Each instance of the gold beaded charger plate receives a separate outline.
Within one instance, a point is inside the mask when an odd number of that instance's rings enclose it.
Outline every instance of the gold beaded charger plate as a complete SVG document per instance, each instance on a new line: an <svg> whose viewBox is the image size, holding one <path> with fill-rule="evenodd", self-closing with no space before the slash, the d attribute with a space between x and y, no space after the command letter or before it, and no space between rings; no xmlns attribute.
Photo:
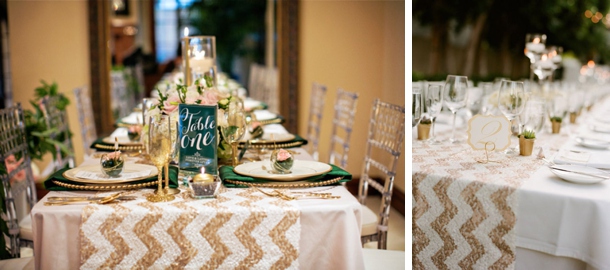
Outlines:
<svg viewBox="0 0 610 270"><path fill-rule="evenodd" d="M119 144L119 146L139 146L143 145L139 142L133 142L126 136L122 136L110 137L111 136L103 138L102 142L105 142L103 143L114 145L115 141L115 139L116 137Z"/></svg>
<svg viewBox="0 0 610 270"><path fill-rule="evenodd" d="M249 182L236 180L226 179L222 181L237 185L250 186L269 188L303 188L318 187L335 184L340 182L344 177L337 177L329 180L315 182L307 181L280 182L268 182L264 183L254 182Z"/></svg>
<svg viewBox="0 0 610 270"><path fill-rule="evenodd" d="M128 163L130 164L125 164L122 172L120 176L115 178L107 177L102 173L101 166L99 164L80 166L66 171L62 174L66 179L83 184L106 185L113 185L133 182L156 176L158 173L157 167L144 164Z"/></svg>
<svg viewBox="0 0 610 270"><path fill-rule="evenodd" d="M294 160L293 166L290 173L286 174L273 173L270 161L261 161L241 164L235 167L233 171L238 174L260 179L279 181L294 181L321 175L331 171L332 167L325 163L314 161Z"/></svg>
<svg viewBox="0 0 610 270"><path fill-rule="evenodd" d="M255 139L250 139L250 133L246 134L245 138L240 141L240 143L244 143L248 141L249 139L251 144L263 144L282 143L291 141L295 139L297 137L293 134L287 133L264 133L261 138Z"/></svg>

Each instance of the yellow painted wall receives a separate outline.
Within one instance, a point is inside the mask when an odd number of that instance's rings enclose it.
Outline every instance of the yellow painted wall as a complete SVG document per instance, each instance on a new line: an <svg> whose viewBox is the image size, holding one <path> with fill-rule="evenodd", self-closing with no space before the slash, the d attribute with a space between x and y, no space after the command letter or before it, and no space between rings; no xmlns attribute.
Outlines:
<svg viewBox="0 0 610 270"><path fill-rule="evenodd" d="M338 88L360 94L352 137L347 170L357 177L361 173L370 116L373 100L379 97L382 101L405 106L405 1L327 1L301 0L299 12L299 98L299 134L306 134L312 82L324 83L328 88L320 141L320 161L328 161L330 138L332 128L333 106ZM404 150L400 159L396 179L396 188L404 192L405 188L405 157Z"/></svg>
<svg viewBox="0 0 610 270"><path fill-rule="evenodd" d="M73 134L73 141L77 164L82 163L83 149L81 135L73 91L75 87L85 86L89 87L90 75L88 31L87 1L8 1L9 41L13 95L13 103L20 102L25 109L32 109L28 101L34 99L34 89L40 85L40 79L50 82L57 82L60 92L64 93L72 102L67 108L70 128ZM42 170L51 159L50 155L42 162L36 162Z"/></svg>

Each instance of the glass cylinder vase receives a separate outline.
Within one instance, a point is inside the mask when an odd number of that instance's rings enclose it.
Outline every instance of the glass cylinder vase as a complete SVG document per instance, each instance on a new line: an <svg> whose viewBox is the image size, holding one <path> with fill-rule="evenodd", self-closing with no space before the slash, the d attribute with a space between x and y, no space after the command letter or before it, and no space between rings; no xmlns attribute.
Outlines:
<svg viewBox="0 0 610 270"><path fill-rule="evenodd" d="M200 80L201 85L214 86L218 85L217 84L216 53L216 47L215 36L187 36L182 39L182 54L184 66L185 82L187 86L193 85L196 80Z"/></svg>

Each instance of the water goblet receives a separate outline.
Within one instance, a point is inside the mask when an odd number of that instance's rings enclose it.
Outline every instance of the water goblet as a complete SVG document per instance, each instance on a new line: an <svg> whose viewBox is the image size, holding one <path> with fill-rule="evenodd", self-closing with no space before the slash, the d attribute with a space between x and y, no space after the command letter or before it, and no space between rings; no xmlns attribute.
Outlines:
<svg viewBox="0 0 610 270"><path fill-rule="evenodd" d="M413 97L412 104L412 127L415 127L420 121L422 117L423 110L422 103L422 94L419 88L414 88L412 93Z"/></svg>
<svg viewBox="0 0 610 270"><path fill-rule="evenodd" d="M526 99L524 87L522 82L504 80L501 83L499 91L498 100L498 108L508 120L512 123L523 111L525 107ZM509 149L504 153L509 154L514 154L516 151L516 149ZM518 129L518 133L522 132Z"/></svg>
<svg viewBox="0 0 610 270"><path fill-rule="evenodd" d="M224 138L232 147L232 165L237 167L238 163L238 147L239 141L244 135L246 131L247 127L245 113L242 107L238 104L230 103L228 110L224 114L221 121L220 126L221 131Z"/></svg>
<svg viewBox="0 0 610 270"><path fill-rule="evenodd" d="M463 141L455 137L456 124L456 120L457 112L461 109L465 107L467 103L468 89L468 78L465 76L449 75L446 80L444 87L443 94L443 102L446 107L451 111L453 115L452 134L450 141L453 143L460 143Z"/></svg>
<svg viewBox="0 0 610 270"><path fill-rule="evenodd" d="M436 139L435 134L435 120L442 108L443 100L443 86L440 84L429 84L426 93L424 101L424 106L427 112L426 114L431 118L432 124L432 134L430 138L427 142L429 144L438 144L441 142Z"/></svg>

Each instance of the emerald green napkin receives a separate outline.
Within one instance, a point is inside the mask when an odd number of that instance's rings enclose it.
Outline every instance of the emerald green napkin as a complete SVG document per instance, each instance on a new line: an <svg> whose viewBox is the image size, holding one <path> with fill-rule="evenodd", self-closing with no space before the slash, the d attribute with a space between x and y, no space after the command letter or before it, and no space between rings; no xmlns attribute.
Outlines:
<svg viewBox="0 0 610 270"><path fill-rule="evenodd" d="M46 181L45 179L44 185L45 189L55 191L62 191L71 190L71 189L59 186L52 182L56 180L67 184L82 185L84 184L77 182L66 179L63 174L68 168L62 169L53 173ZM170 166L169 169L170 187L174 188L178 188L178 172L179 172L178 168L174 166ZM152 181L157 179L157 176L156 176L128 183L129 184L136 184L148 182ZM154 187L156 188L156 184Z"/></svg>
<svg viewBox="0 0 610 270"><path fill-rule="evenodd" d="M246 186L232 184L225 181L226 180L230 180L246 182L257 183L268 183L275 182L268 180L255 178L238 174L234 172L232 166L222 166L219 170L219 174L221 179L226 187L244 187ZM309 178L303 180L310 182L319 182L333 179L339 177L344 177L338 182L347 182L352 179L352 175L346 171L334 165L328 164L333 168L329 172L322 175Z"/></svg>

